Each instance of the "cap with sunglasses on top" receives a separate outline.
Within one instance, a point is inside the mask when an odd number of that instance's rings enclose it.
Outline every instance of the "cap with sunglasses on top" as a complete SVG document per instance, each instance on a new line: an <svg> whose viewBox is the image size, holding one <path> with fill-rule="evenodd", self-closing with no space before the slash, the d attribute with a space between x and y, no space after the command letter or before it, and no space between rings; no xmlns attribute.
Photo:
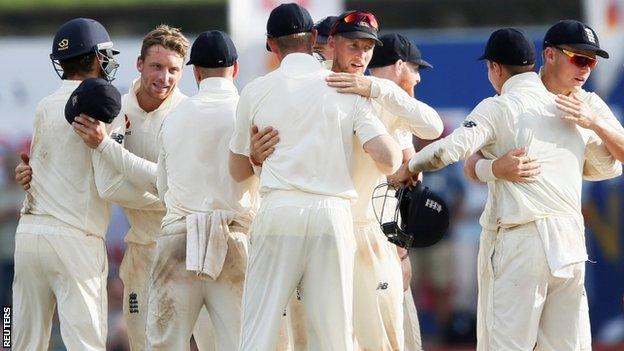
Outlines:
<svg viewBox="0 0 624 351"><path fill-rule="evenodd" d="M558 22L549 29L545 35L543 44L543 48L550 47L557 47L560 45L565 45L575 49L588 50L595 51L596 55L605 58L609 58L609 54L604 50L600 48L598 37L593 29L579 21L573 20L563 20Z"/></svg>
<svg viewBox="0 0 624 351"><path fill-rule="evenodd" d="M383 46L383 43L379 40L378 35L379 26L376 18L372 13L364 11L348 11L339 16L331 31L331 35L339 35L346 38L355 39L375 39L376 45Z"/></svg>
<svg viewBox="0 0 624 351"><path fill-rule="evenodd" d="M515 65L520 66L531 65L535 63L535 50L533 42L526 37L521 31L513 28L502 28L492 33L486 45L484 54L478 60L487 60L507 65Z"/></svg>
<svg viewBox="0 0 624 351"><path fill-rule="evenodd" d="M383 44L382 46L375 46L372 58L368 66L370 68L382 67L392 65L399 60L416 64L421 68L432 68L433 66L423 59L419 50L416 45L412 44L407 37L397 33L392 33L380 36L379 39Z"/></svg>
<svg viewBox="0 0 624 351"><path fill-rule="evenodd" d="M331 33L331 30L336 22L339 16L329 16L324 18L318 22L314 25L314 29L316 29L318 33L317 36L317 43L322 44L326 44Z"/></svg>
<svg viewBox="0 0 624 351"><path fill-rule="evenodd" d="M285 4L282 4L273 9L270 14L266 25L267 33L267 38L276 38L288 35L300 33L311 32L314 25L312 18L307 10L303 7L295 3L289 3ZM266 47L268 51L271 51L267 43Z"/></svg>

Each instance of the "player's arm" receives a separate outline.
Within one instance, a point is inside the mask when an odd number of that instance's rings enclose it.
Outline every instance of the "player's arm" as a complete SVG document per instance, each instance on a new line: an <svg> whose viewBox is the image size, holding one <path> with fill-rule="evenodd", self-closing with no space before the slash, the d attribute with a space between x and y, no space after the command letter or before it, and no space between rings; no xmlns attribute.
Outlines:
<svg viewBox="0 0 624 351"><path fill-rule="evenodd" d="M94 177L97 190L100 197L108 201L122 206L127 208L147 210L163 210L164 208L158 197L143 189L140 189L128 180L125 176L109 165L99 152L92 152L92 162L94 169Z"/></svg>
<svg viewBox="0 0 624 351"><path fill-rule="evenodd" d="M597 181L613 178L622 175L622 163L611 153L603 139L593 134L590 138L586 146L585 155L585 161L583 167L583 176L584 180Z"/></svg>
<svg viewBox="0 0 624 351"><path fill-rule="evenodd" d="M466 178L478 182L486 182L498 179L515 182L534 182L541 171L540 165L535 157L527 156L525 148L516 148L509 151L501 157L493 160L485 158L480 151L470 156L464 163L464 174Z"/></svg>
<svg viewBox="0 0 624 351"><path fill-rule="evenodd" d="M388 175L392 174L397 171L401 164L402 154L401 149L398 144L387 132L385 127L374 113L370 101L360 98L357 103L354 113L354 132L359 139L365 152L369 154L376 166L383 174Z"/></svg>
<svg viewBox="0 0 624 351"><path fill-rule="evenodd" d="M250 99L248 87L241 92L236 111L236 118L234 127L234 131L231 138L229 147L230 151L229 162L229 173L236 182L243 182L255 174L254 167L250 161L252 139L255 129L253 129L252 115L250 105ZM261 160L254 160L259 166L265 159ZM271 152L273 152L270 146Z"/></svg>
<svg viewBox="0 0 624 351"><path fill-rule="evenodd" d="M437 141L425 147L413 157L406 165L402 166L398 176L399 181L404 182L416 174L425 171L432 171L440 169L448 165L467 158L475 152L485 146L491 143L496 139L497 121L501 119L504 115L505 111L499 106L495 100L490 99L486 99L475 108L462 124L462 126L458 128L445 138Z"/></svg>
<svg viewBox="0 0 624 351"><path fill-rule="evenodd" d="M140 157L127 150L123 145L123 140L125 137L125 130L124 121L119 115L113 123L120 127L114 129L111 133L107 133L104 123L91 118L85 115L81 115L75 119L73 125L76 132L90 148L96 150L109 165L125 176L128 180L141 189L156 193L156 164Z"/></svg>
<svg viewBox="0 0 624 351"><path fill-rule="evenodd" d="M162 203L165 204L164 197L168 189L167 175L166 162L166 154L164 146L162 142L162 138L160 136L161 142L161 146L158 158L157 167L157 176L156 185L159 198ZM162 136L162 129L161 134Z"/></svg>
<svg viewBox="0 0 624 351"><path fill-rule="evenodd" d="M337 88L337 92L348 93L352 93L371 98L378 103L385 109L402 120L404 126L414 134L423 139L434 139L438 137L442 134L444 126L439 114L433 108L411 96L395 83L389 80L368 76L362 76L346 73L335 73L327 77L328 84L333 87Z"/></svg>
<svg viewBox="0 0 624 351"><path fill-rule="evenodd" d="M592 109L589 105L574 95L568 96L562 95L558 95L556 99L556 104L558 109L566 114L561 118L578 125L583 128L589 129L595 132L598 136L604 142L605 146L614 157L621 162L624 162L624 129L607 105L597 96L593 95L596 109Z"/></svg>
<svg viewBox="0 0 624 351"><path fill-rule="evenodd" d="M134 183L130 182L126 176L110 165L100 152L94 151L92 154L92 163L96 188L100 197L112 203L115 203L127 208L150 210L162 210L163 207L157 196L149 191L137 187ZM123 121L115 120L107 129L112 133L123 133Z"/></svg>

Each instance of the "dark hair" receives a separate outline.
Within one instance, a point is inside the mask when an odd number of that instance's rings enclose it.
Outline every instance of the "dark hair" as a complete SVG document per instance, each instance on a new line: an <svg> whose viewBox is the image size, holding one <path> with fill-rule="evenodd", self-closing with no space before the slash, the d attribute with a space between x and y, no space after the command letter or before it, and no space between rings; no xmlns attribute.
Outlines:
<svg viewBox="0 0 624 351"><path fill-rule="evenodd" d="M312 32L304 32L278 37L272 39L278 47L280 51L286 53L295 52L300 50L304 50L307 52L312 52L313 43L312 40Z"/></svg>
<svg viewBox="0 0 624 351"><path fill-rule="evenodd" d="M94 52L74 57L58 61L63 71L62 79L66 79L71 76L76 75L85 75L91 73L94 61L96 60L96 54Z"/></svg>

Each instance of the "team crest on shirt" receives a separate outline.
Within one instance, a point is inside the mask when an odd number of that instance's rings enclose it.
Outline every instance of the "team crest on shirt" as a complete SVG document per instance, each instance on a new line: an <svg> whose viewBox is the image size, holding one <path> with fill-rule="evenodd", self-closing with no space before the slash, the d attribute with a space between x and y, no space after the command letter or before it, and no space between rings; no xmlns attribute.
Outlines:
<svg viewBox="0 0 624 351"><path fill-rule="evenodd" d="M125 126L126 132L125 130L125 135L131 135L131 123L127 114L124 114L125 122Z"/></svg>
<svg viewBox="0 0 624 351"><path fill-rule="evenodd" d="M467 120L462 123L463 127L470 128L477 126L477 124L473 121Z"/></svg>

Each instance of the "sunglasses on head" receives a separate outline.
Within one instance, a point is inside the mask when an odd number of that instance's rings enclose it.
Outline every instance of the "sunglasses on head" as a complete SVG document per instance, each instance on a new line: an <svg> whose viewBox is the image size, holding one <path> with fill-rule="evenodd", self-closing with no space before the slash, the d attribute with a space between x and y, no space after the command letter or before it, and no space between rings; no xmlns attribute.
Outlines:
<svg viewBox="0 0 624 351"><path fill-rule="evenodd" d="M596 58L593 58L589 56L578 53L573 52L556 46L551 46L559 50L567 56L568 56L570 62L580 68L588 67L592 69L596 66L597 62Z"/></svg>
<svg viewBox="0 0 624 351"><path fill-rule="evenodd" d="M353 24L357 24L361 22L364 22L370 25L373 29L378 30L379 28L378 22L375 16L371 13L363 11L354 11L348 14L339 20L344 23Z"/></svg>

